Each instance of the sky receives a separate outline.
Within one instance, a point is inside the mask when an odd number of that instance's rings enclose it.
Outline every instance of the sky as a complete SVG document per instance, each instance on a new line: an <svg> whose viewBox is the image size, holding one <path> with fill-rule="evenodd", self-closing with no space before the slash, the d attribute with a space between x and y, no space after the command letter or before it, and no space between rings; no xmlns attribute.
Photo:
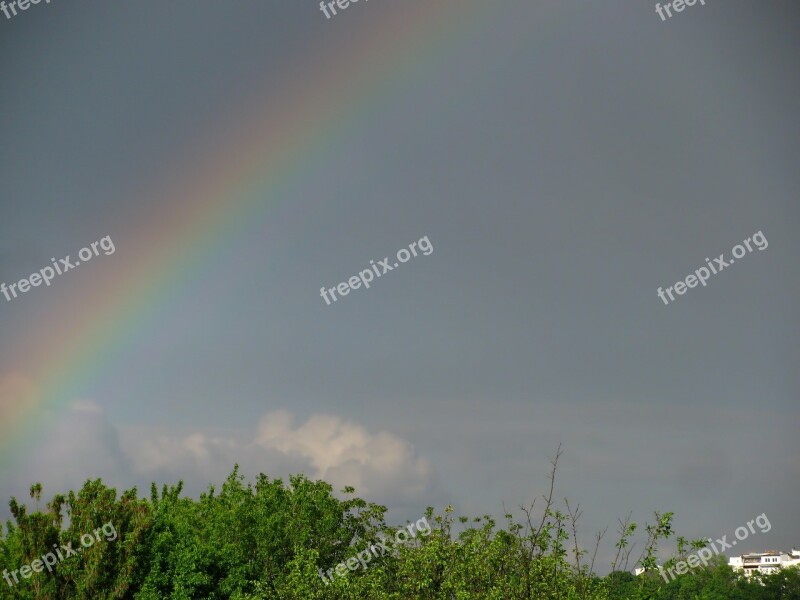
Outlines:
<svg viewBox="0 0 800 600"><path fill-rule="evenodd" d="M707 0L661 21L652 2L553 0L363 0L327 19L315 1L197 0L76 3L54 0L0 20L0 227L0 282L11 285L108 236L114 247L0 305L0 517L8 517L8 501L41 480L46 497L97 477L121 489L183 479L190 496L221 482L237 463L247 476L304 473L388 506L390 522L418 518L429 505L475 516L525 504L547 491L550 460L562 445L555 493L581 504L584 540L630 512L640 524L657 511L674 511L676 531L690 537L720 537L764 513L772 524L736 550L800 547L798 320L800 139L797 16L792 3ZM329 304L320 294L387 258L425 238L432 247ZM751 238L753 250L667 304L657 294ZM614 553L611 532L600 560Z"/></svg>

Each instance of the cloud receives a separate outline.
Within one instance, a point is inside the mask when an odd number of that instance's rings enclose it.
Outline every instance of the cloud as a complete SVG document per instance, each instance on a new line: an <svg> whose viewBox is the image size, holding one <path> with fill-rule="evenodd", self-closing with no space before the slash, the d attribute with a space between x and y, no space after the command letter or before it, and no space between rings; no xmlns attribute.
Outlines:
<svg viewBox="0 0 800 600"><path fill-rule="evenodd" d="M124 474L130 473L130 461L121 449L117 428L110 423L101 407L93 403L77 402L57 420L48 414L49 426L43 439L38 443L21 459L12 479L15 483L14 488L25 488L34 482L42 482L47 490L53 493L72 487L79 487L86 479L100 477L112 484L124 484Z"/></svg>
<svg viewBox="0 0 800 600"><path fill-rule="evenodd" d="M259 424L256 442L261 447L278 451L288 456L298 456L305 460L313 470L314 477L324 479L340 486L352 485L363 494L390 495L407 499L417 497L430 488L432 483L432 469L428 461L417 456L411 443L388 432L382 431L372 434L359 425L328 415L313 415L303 424L293 428L293 416L286 411L277 411L265 416Z"/></svg>
<svg viewBox="0 0 800 600"><path fill-rule="evenodd" d="M332 415L312 415L303 423L294 425L294 415L284 410L265 414L255 428L224 429L200 428L180 432L157 426L118 427L111 423L100 405L80 401L72 405L50 429L45 439L33 452L18 463L9 493L21 496L32 482L41 481L50 493L79 487L86 479L100 477L114 487L148 489L151 482L171 484L183 479L187 494L195 496L213 483L220 483L238 463L243 474L251 478L262 472L274 477L284 477L294 473L302 473L313 479L323 479L333 485L336 492L351 484L359 496L418 514L431 497L434 485L433 471L429 462L418 455L411 443L388 431L369 432L365 427Z"/></svg>

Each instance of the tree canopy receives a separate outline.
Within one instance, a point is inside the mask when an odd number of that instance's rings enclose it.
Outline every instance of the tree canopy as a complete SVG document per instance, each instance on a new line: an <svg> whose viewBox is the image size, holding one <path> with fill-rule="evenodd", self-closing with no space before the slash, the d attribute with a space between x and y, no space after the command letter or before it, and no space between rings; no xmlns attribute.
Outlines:
<svg viewBox="0 0 800 600"><path fill-rule="evenodd" d="M601 577L594 573L594 559L602 534L588 551L578 541L579 506L555 502L552 488L541 506L523 507L519 517L507 513L502 527L491 517L455 517L450 506L437 513L430 506L424 513L431 530L372 558L366 568L357 568L329 580L319 576L398 530L386 524L386 507L360 499L347 487L338 498L330 484L297 475L285 482L262 474L252 484L235 469L219 489L211 487L197 499L182 497L182 484L151 489L149 498L140 497L135 488L120 494L99 480L87 481L79 491L56 495L41 508L42 485L30 487L35 511L13 498L9 501L12 515L0 535L0 599L234 599L360 600L365 599L548 599L579 600L653 599L708 600L800 600L800 572L791 568L755 581L744 580L720 559L665 583L654 569L657 545L671 537L672 513L656 513L653 523L641 529L648 534L643 552L634 562L649 569L643 576L632 576L630 540L638 526L622 519L613 572ZM51 552L50 568L19 570L25 565L42 566L40 559ZM89 547L85 543L92 532L97 536ZM113 523L114 537L101 535L109 531ZM67 546L80 551L68 556Z"/></svg>

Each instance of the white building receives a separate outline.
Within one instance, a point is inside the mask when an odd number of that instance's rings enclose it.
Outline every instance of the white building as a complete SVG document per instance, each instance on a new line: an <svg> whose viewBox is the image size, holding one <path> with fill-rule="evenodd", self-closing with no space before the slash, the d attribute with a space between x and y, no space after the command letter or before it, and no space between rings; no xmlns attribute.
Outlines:
<svg viewBox="0 0 800 600"><path fill-rule="evenodd" d="M800 550L792 549L790 553L778 551L769 551L762 553L753 553L729 558L729 566L739 571L743 571L745 576L750 577L756 572L764 574L774 573L782 568L794 566L800 567Z"/></svg>

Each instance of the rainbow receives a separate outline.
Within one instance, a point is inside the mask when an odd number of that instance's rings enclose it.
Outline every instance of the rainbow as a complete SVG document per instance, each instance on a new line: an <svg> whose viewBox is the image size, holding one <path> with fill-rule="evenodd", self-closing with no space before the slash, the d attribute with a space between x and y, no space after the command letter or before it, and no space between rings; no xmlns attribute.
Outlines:
<svg viewBox="0 0 800 600"><path fill-rule="evenodd" d="M400 83L412 80L435 66L489 10L490 2L472 3L461 0L440 0L394 5L391 19L342 43L323 56L306 57L275 95L276 81L254 95L225 128L223 139L193 140L184 162L195 166L193 174L148 186L159 212L132 224L146 251L128 257L119 245L114 256L95 260L114 261L113 272L93 295L97 300L62 306L15 346L17 366L0 372L0 472L12 460L11 449L33 442L25 436L43 415L41 408L56 414L84 390L157 310L200 272L204 261L273 204L289 198L291 190L323 154L401 87ZM336 19L347 19L347 12Z"/></svg>

